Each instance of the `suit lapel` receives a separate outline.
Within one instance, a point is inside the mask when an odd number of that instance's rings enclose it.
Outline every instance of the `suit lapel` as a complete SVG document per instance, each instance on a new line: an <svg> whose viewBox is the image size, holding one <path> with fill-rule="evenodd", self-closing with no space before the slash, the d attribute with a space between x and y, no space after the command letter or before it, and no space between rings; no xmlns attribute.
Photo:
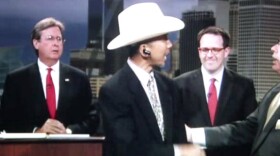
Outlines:
<svg viewBox="0 0 280 156"><path fill-rule="evenodd" d="M268 110L270 104L274 98L280 90L280 88L278 87L273 90L272 90L270 94L266 96L267 98L268 99L263 99L265 100L261 103L265 105L263 106L258 106L263 108L259 110L263 110L259 113L260 118L261 116L259 128L256 137L255 142L252 148L252 153L259 147L268 135L275 127L276 122L280 115L280 107L278 107L278 108L269 121L266 126L266 127L263 128L263 127L265 123Z"/></svg>
<svg viewBox="0 0 280 156"><path fill-rule="evenodd" d="M223 114L225 108L226 110L227 106L226 104L228 103L229 97L231 95L233 82L232 77L227 71L225 68L223 75L222 81L221 83L220 94L218 98L218 102L216 115L215 122L213 123L218 123L222 120L223 120L224 115Z"/></svg>
<svg viewBox="0 0 280 156"><path fill-rule="evenodd" d="M270 133L275 128L276 122L279 119L280 115L280 106L273 115L269 121L266 126L261 132L261 134L260 132L258 136L257 134L257 137L255 141L256 142L253 147L252 149L252 153L253 152L261 146L261 145Z"/></svg>
<svg viewBox="0 0 280 156"><path fill-rule="evenodd" d="M275 128L276 123L280 116L280 107L277 108L277 109L270 119L267 124L264 128L265 133L266 131L270 131L271 129Z"/></svg>
<svg viewBox="0 0 280 156"><path fill-rule="evenodd" d="M135 97L136 105L142 113L146 120L148 124L148 127L150 127L152 131L158 140L162 140L161 137L160 131L158 126L157 121L155 116L148 98L139 80L135 74L130 67L126 64L126 65L124 68L125 75L128 82L128 86L129 90L133 93L134 97Z"/></svg>
<svg viewBox="0 0 280 156"><path fill-rule="evenodd" d="M34 106L36 110L43 110L42 114L41 114L42 116L47 115L45 116L50 116L49 113L46 100L44 93L44 90L42 82L40 73L39 68L37 63L34 63L31 67L29 71L30 73L29 82L26 82L24 83L31 84L33 85L29 85L32 97L33 95L34 97ZM43 79L44 81L44 78Z"/></svg>
<svg viewBox="0 0 280 156"><path fill-rule="evenodd" d="M172 129L173 125L172 118L173 120L172 114L173 110L172 109L172 97L170 97L170 95L167 84L166 84L160 76L160 75L155 72L155 76L157 84L160 100L162 108L163 113L164 123L165 135L171 135L172 133ZM165 139L173 138L172 137L172 136L165 136ZM165 140L166 141L168 142L168 140Z"/></svg>
<svg viewBox="0 0 280 156"><path fill-rule="evenodd" d="M59 84L59 88L58 103L57 114L57 118L59 118L59 115L63 113L59 113L63 110L67 110L67 108L65 108L69 106L70 105L66 102L68 101L63 101L66 99L70 99L66 96L68 95L72 95L68 92L71 91L70 81L71 81L68 73L68 69L63 65L65 64L60 63L60 67Z"/></svg>

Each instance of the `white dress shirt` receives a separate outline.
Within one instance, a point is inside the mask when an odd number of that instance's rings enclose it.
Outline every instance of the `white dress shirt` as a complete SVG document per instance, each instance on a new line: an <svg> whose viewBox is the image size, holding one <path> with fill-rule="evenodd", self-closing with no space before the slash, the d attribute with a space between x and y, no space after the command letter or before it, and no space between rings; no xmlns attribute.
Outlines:
<svg viewBox="0 0 280 156"><path fill-rule="evenodd" d="M215 78L214 79L216 80L215 83L216 88L217 92L217 97L219 97L220 89L222 81L222 79L224 71L224 66L220 69L214 73L209 73L202 65L201 68L202 74L204 87L205 91L205 95L207 101L208 100L207 96L209 91L209 87L211 83L211 79Z"/></svg>
<svg viewBox="0 0 280 156"><path fill-rule="evenodd" d="M58 106L59 90L59 72L60 74L59 67L59 61L54 65L50 67L46 66L43 62L40 61L40 59L37 60L40 74L43 87L45 97L46 99L46 80L47 72L48 74L47 68L52 68L51 74L55 89L56 99L56 108L58 107L57 104Z"/></svg>

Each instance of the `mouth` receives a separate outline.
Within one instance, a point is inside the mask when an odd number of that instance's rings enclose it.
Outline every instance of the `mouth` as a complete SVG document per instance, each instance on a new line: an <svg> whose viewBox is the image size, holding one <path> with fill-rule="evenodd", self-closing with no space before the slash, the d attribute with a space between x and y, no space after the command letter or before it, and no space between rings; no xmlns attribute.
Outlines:
<svg viewBox="0 0 280 156"><path fill-rule="evenodd" d="M54 53L58 53L60 51L58 50L53 50L50 52Z"/></svg>

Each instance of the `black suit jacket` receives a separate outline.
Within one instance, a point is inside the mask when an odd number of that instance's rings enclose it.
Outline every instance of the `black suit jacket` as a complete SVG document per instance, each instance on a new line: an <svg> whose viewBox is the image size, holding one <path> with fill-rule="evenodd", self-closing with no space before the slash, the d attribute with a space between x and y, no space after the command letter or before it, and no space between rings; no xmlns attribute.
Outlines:
<svg viewBox="0 0 280 156"><path fill-rule="evenodd" d="M181 143L186 142L186 139L184 126L180 119L177 107L178 102L177 93L174 82L171 80L161 75L157 72L155 72L155 77L157 84L163 112L165 131L165 141L162 141L161 136L156 119L148 99L140 82L130 67L127 64L102 86L99 96L99 105L104 121L104 126L106 141L104 148L104 155L125 156L170 156L174 154L172 143Z"/></svg>
<svg viewBox="0 0 280 156"><path fill-rule="evenodd" d="M220 125L228 123L239 120L245 119L248 115L254 111L257 106L253 81L227 69L225 69L223 75L218 103L214 125ZM201 69L199 69L186 73L174 79L181 90L180 91L183 101L183 110L185 115L184 117L184 121L188 126L193 127L203 127L212 126L210 119L207 100L203 82L203 79ZM206 151L208 156L236 156L249 155L250 151L250 146L248 145L247 147L226 149L210 150Z"/></svg>
<svg viewBox="0 0 280 156"><path fill-rule="evenodd" d="M39 70L37 63L34 63L14 71L7 75L4 87L3 95L1 101L1 118L4 130L8 132L32 132L35 127L41 127L48 118L50 118L41 80ZM96 113L96 110L92 104L92 97L91 90L88 78L82 71L64 64L60 63L59 89L58 107L56 113L56 119L63 123L65 127L69 127L73 133L91 133L95 132L99 120Z"/></svg>
<svg viewBox="0 0 280 156"><path fill-rule="evenodd" d="M279 156L280 138L280 130L276 128L276 124L280 119L280 106L276 111L271 118L264 129L264 124L266 119L267 113L269 106L276 94L280 92L280 84L277 84L265 95L258 108L249 116L245 120L222 126L213 128L206 128L206 142L208 147L212 147L227 146L234 146L253 142L253 146L251 152L251 156Z"/></svg>

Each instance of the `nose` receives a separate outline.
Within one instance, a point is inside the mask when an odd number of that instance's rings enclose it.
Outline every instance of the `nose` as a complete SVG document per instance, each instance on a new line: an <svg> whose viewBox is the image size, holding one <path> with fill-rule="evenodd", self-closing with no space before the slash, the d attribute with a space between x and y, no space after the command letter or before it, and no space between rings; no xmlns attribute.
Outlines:
<svg viewBox="0 0 280 156"><path fill-rule="evenodd" d="M278 51L277 47L280 45L276 44L275 45L271 47L271 52L274 53Z"/></svg>
<svg viewBox="0 0 280 156"><path fill-rule="evenodd" d="M168 39L167 42L167 46L168 48L172 48L173 45L171 41Z"/></svg>
<svg viewBox="0 0 280 156"><path fill-rule="evenodd" d="M59 41L58 40L54 40L53 43L54 46L59 46Z"/></svg>
<svg viewBox="0 0 280 156"><path fill-rule="evenodd" d="M171 41L168 39L167 42L167 48L169 49L167 53L168 55L171 51L171 49L173 45Z"/></svg>
<svg viewBox="0 0 280 156"><path fill-rule="evenodd" d="M214 55L213 50L211 49L209 49L208 53L207 51L207 56L210 57Z"/></svg>

